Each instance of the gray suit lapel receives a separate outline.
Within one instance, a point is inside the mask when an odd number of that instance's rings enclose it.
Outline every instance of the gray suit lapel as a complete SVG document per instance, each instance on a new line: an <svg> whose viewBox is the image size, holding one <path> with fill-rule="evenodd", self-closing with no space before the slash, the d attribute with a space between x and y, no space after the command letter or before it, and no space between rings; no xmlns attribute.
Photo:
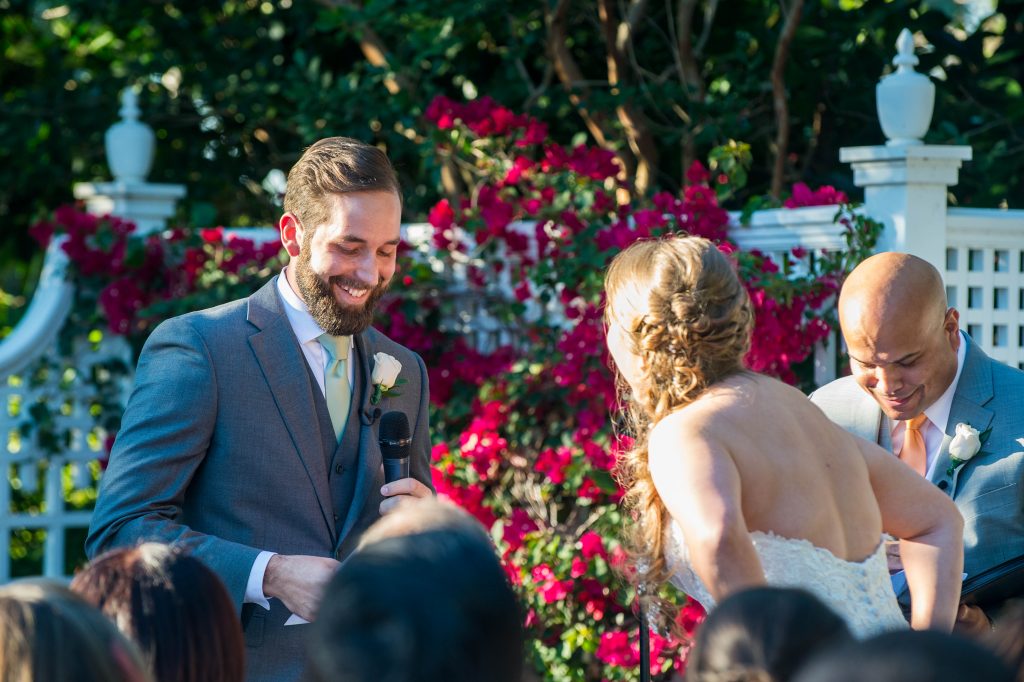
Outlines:
<svg viewBox="0 0 1024 682"><path fill-rule="evenodd" d="M933 465L929 472L928 479L935 484L944 492L951 497L955 486L955 482L958 472L954 472L953 476L946 475L950 465L949 452L949 446L952 440L952 436L947 432L944 436ZM952 421L952 413L951 411L950 421L955 431L955 422Z"/></svg>
<svg viewBox="0 0 1024 682"><path fill-rule="evenodd" d="M855 394L851 396L853 404L850 414L851 421L847 430L862 438L878 444L891 452L891 438L889 421L873 398L858 386Z"/></svg>
<svg viewBox="0 0 1024 682"><path fill-rule="evenodd" d="M963 369L953 399L942 445L936 456L936 461L928 477L949 495L955 497L957 480L964 467L970 466L970 461L958 467L951 475L947 474L950 464L949 445L955 433L957 423L965 423L982 432L988 429L993 419L993 412L984 406L993 398L993 390L991 370L986 357L968 337Z"/></svg>
<svg viewBox="0 0 1024 682"><path fill-rule="evenodd" d="M302 371L308 364L278 298L275 277L249 298L247 318L259 331L249 336L249 344L258 362L312 485L325 522L333 534L333 518L327 468L317 426L316 410L308 371Z"/></svg>
<svg viewBox="0 0 1024 682"><path fill-rule="evenodd" d="M370 333L364 332L353 337L360 366L362 380L354 392L353 399L359 399L358 421L359 437L357 468L357 476L353 491L351 506L346 516L344 524L339 533L335 550L340 547L360 517L369 495L371 486L375 485L382 459L373 426L380 417L380 409L370 403L372 370L371 361L376 349L372 343Z"/></svg>
<svg viewBox="0 0 1024 682"><path fill-rule="evenodd" d="M892 452L893 448L892 441L892 422L876 404L878 437L876 442L888 452Z"/></svg>

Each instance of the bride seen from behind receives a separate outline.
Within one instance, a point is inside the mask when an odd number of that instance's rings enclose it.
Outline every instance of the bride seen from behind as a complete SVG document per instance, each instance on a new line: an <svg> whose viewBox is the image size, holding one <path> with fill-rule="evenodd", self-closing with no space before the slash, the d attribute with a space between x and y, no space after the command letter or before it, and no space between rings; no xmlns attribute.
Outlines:
<svg viewBox="0 0 1024 682"><path fill-rule="evenodd" d="M742 588L763 584L798 586L810 590L845 618L858 637L905 625L890 584L881 539L884 531L898 538L912 600L911 627L951 630L957 611L963 558L962 519L952 501L892 455L833 424L804 394L780 381L745 370L742 361L749 347L754 315L749 299L728 258L711 242L697 237L675 237L636 243L614 258L605 279L607 343L618 372L630 389L627 411L636 438L634 448L620 460L618 474L627 492L625 502L635 521L630 531L639 580L651 585L670 580L707 607Z"/></svg>

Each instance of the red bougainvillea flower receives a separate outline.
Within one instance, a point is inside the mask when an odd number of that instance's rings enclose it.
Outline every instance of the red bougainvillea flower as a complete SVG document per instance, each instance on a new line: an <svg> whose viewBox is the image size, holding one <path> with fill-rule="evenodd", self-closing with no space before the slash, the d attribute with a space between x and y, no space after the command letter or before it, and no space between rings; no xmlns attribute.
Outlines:
<svg viewBox="0 0 1024 682"><path fill-rule="evenodd" d="M587 531L580 537L581 553L584 558L589 559L598 556L607 559L603 538L597 533L593 531Z"/></svg>
<svg viewBox="0 0 1024 682"><path fill-rule="evenodd" d="M791 195L783 204L785 208L794 208L816 206L846 204L849 200L845 193L830 186L823 186L816 190L811 190L807 184L800 182L793 186Z"/></svg>
<svg viewBox="0 0 1024 682"><path fill-rule="evenodd" d="M503 540L512 552L519 549L524 545L524 539L527 534L537 531L538 527L536 523L530 516L528 512L520 508L513 509L508 519L506 519L503 530Z"/></svg>
<svg viewBox="0 0 1024 682"><path fill-rule="evenodd" d="M531 577L542 599L549 604L563 601L570 592L573 586L573 579L558 580L548 564L541 564L532 568Z"/></svg>
<svg viewBox="0 0 1024 682"><path fill-rule="evenodd" d="M618 630L613 630L602 633L595 656L599 660L612 666L624 668L632 668L639 665L639 646L631 644L628 632Z"/></svg>

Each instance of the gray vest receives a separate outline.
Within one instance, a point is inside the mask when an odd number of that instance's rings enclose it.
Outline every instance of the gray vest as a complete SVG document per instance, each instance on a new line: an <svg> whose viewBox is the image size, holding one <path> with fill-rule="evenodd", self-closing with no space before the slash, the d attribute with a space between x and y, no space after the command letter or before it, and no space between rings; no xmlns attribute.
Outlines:
<svg viewBox="0 0 1024 682"><path fill-rule="evenodd" d="M327 467L329 488L331 495L331 506L334 511L334 524L337 533L344 525L351 508L357 471L361 425L358 409L361 403L361 388L364 383L361 366L353 346L353 351L350 355L350 361L354 362L353 389L348 418L340 440L335 442L334 430L326 400L320 390L310 368L310 373L314 388L314 401L323 454ZM332 540L337 543L337 534Z"/></svg>

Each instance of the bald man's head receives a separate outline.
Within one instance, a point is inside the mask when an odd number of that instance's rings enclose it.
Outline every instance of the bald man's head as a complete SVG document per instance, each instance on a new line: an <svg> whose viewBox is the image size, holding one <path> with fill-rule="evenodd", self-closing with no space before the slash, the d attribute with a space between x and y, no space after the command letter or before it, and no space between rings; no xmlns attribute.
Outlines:
<svg viewBox="0 0 1024 682"><path fill-rule="evenodd" d="M944 286L939 272L926 261L908 254L887 252L872 256L857 266L844 283L838 304L841 329L851 357L851 369L859 384L875 399L890 418L902 420L917 416L937 400L951 383L956 373L959 342L958 311L947 307Z"/></svg>

